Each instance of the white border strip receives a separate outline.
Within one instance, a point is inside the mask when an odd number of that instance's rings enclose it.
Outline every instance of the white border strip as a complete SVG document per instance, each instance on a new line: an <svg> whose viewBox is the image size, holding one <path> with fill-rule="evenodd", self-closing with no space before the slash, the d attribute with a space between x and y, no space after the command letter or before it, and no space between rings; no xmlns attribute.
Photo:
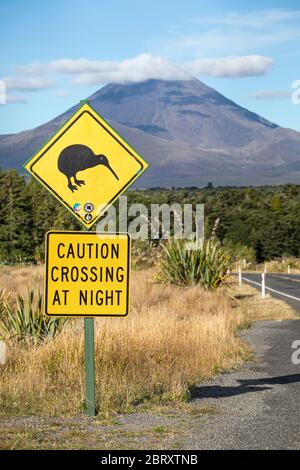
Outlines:
<svg viewBox="0 0 300 470"><path fill-rule="evenodd" d="M265 286L266 289L273 292L291 299L298 301L300 301L300 298L295 297L290 295L276 290L269 287ZM244 277L242 279L250 283L257 285L261 287L261 283L254 281L251 280Z"/></svg>

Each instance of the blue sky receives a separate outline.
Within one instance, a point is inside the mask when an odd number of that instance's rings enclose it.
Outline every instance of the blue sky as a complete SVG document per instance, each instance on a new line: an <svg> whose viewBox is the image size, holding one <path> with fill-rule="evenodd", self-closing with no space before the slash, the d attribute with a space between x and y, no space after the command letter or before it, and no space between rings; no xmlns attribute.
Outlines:
<svg viewBox="0 0 300 470"><path fill-rule="evenodd" d="M240 1L162 0L112 0L108 1L94 0L54 0L47 2L32 0L0 0L0 42L1 46L0 79L6 83L7 103L0 105L0 134L11 133L31 128L43 123L61 113L81 99L85 98L109 81L134 81L149 78L182 78L193 75L243 106L283 126L300 130L300 105L293 104L291 99L292 83L300 79L299 56L300 32L300 4L296 1L270 1L266 0L249 2Z"/></svg>

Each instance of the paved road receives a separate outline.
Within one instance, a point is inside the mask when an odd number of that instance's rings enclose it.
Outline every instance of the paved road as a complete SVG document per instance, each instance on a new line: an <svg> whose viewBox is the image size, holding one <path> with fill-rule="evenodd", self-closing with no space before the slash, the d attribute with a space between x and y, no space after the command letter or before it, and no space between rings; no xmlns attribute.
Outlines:
<svg viewBox="0 0 300 470"><path fill-rule="evenodd" d="M300 365L294 365L291 360L292 351L291 346L294 340L300 339L300 320L276 322L259 322L245 334L245 338L256 350L257 358L255 363L249 364L234 372L223 374L205 384L201 384L195 394L200 406L206 403L213 403L219 411L219 415L207 417L205 424L201 423L196 432L187 437L185 444L186 448L195 449L300 449Z"/></svg>
<svg viewBox="0 0 300 470"><path fill-rule="evenodd" d="M201 384L195 392L195 399L199 404L212 403L219 408L219 415L207 417L205 425L199 426L197 433L193 432L186 440L186 447L194 449L300 449L300 365L294 365L290 357L295 350L291 347L293 342L300 339L300 320L290 321L265 321L256 323L251 329L245 332L243 336L254 348L256 352L256 360L236 371L226 374L222 374L205 384ZM300 276L284 276L267 274L266 285L289 295L300 298ZM300 302L269 292L273 295L287 302L300 312ZM260 282L261 276L254 274L244 274L249 279Z"/></svg>
<svg viewBox="0 0 300 470"><path fill-rule="evenodd" d="M265 277L266 283L266 288L271 287L270 288L288 295L286 296L281 295L270 290L266 289L265 291L276 298L283 300L299 313L300 313L300 279L300 275L286 274L272 274L267 273ZM261 273L247 273L243 273L243 278L248 279L257 283L261 284ZM250 284L259 289L261 289L261 287L254 284ZM299 299L298 301L287 296L295 297L295 298Z"/></svg>

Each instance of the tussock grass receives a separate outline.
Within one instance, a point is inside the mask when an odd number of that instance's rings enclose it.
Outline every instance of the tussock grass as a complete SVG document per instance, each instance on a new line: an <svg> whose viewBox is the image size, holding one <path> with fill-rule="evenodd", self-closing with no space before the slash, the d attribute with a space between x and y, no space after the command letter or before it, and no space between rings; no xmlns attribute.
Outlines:
<svg viewBox="0 0 300 470"><path fill-rule="evenodd" d="M151 401L156 403L185 400L189 395L189 390L202 379L209 377L216 372L234 367L249 356L249 350L235 334L236 328L244 322L243 317L231 307L231 302L225 290L211 293L197 287L183 288L155 284L146 280L154 276L151 271L140 271L133 274L131 312L127 318L103 318L95 320L95 354L97 389L97 400L103 412L111 411L130 410L133 405ZM83 320L77 319L70 321L54 339L42 345L34 345L29 349L22 348L21 344L10 344L8 348L8 360L6 365L1 367L0 399L2 412L14 414L34 413L45 414L74 414L81 411L84 395Z"/></svg>
<svg viewBox="0 0 300 470"><path fill-rule="evenodd" d="M257 292L247 286L247 308L243 308L244 300L233 300L225 287L213 292L196 287L180 287L153 283L154 271L133 272L131 299L131 312L127 318L100 318L95 321L95 355L97 390L97 400L102 414L106 415L121 411L130 411L138 404L145 406L152 404L180 403L186 400L195 385L214 374L237 366L252 355L250 349L236 334L237 330L248 324L249 318L254 321L256 308L251 307L251 296L256 296ZM83 410L84 386L83 319L72 319L55 338L42 344L24 348L20 342L8 344L8 359L5 366L0 366L0 408L2 415L21 415L28 414L51 415L77 415ZM17 273L14 277L14 288L16 293L23 288L24 278L28 279L40 272L40 268L22 268L22 275ZM243 297L245 285L237 291ZM276 304L269 311L273 316Z"/></svg>
<svg viewBox="0 0 300 470"><path fill-rule="evenodd" d="M235 287L231 290L233 295L239 302L238 306L242 314L244 319L248 321L249 325L254 321L275 320L282 321L280 320L299 319L299 317L291 307L283 301L274 298L268 293L265 298L262 298L260 290L258 290L253 287L246 284L244 284L240 287Z"/></svg>
<svg viewBox="0 0 300 470"><path fill-rule="evenodd" d="M300 258L283 258L285 259L270 261L265 264L268 272L275 273L288 273L288 267L290 267L290 273L292 273L299 274L300 270Z"/></svg>
<svg viewBox="0 0 300 470"><path fill-rule="evenodd" d="M18 295L25 297L27 296L28 290L33 289L43 292L44 286L44 266L17 267L5 266L0 268L0 290L5 289L10 295L10 299L14 300L16 304Z"/></svg>

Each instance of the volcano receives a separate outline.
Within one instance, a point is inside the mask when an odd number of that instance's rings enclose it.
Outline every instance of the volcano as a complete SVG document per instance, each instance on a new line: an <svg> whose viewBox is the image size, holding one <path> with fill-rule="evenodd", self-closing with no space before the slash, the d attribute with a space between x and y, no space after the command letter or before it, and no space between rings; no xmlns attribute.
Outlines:
<svg viewBox="0 0 300 470"><path fill-rule="evenodd" d="M108 84L88 98L92 107L108 121L151 165L145 174L135 183L136 187L204 186L210 181L215 185L239 185L277 184L289 182L300 183L300 133L290 129L285 129L242 107L196 79L181 81L149 80L136 83ZM71 115L78 108L79 104L50 121L34 129L14 134L0 136L0 165L3 169L15 168L21 171L25 161L36 152Z"/></svg>

